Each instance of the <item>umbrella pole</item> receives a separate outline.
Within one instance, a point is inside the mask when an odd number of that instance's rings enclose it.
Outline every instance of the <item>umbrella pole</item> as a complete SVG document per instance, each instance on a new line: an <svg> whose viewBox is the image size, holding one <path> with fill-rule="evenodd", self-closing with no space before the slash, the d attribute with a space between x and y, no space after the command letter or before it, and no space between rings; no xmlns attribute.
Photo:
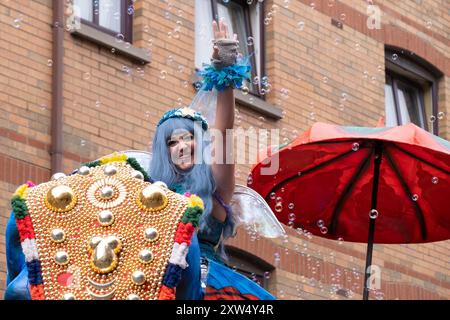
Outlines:
<svg viewBox="0 0 450 320"><path fill-rule="evenodd" d="M369 217L369 225L368 240L366 256L366 260L364 282L363 300L368 300L369 296L369 292L368 281L370 274L368 269L372 264L372 258L374 237L376 216L379 214L377 213L372 214L373 210L377 211L377 202L378 190L379 176L382 154L382 142L377 141L375 146L374 163L374 171L372 191L371 204L371 211ZM375 216L375 218L371 217Z"/></svg>

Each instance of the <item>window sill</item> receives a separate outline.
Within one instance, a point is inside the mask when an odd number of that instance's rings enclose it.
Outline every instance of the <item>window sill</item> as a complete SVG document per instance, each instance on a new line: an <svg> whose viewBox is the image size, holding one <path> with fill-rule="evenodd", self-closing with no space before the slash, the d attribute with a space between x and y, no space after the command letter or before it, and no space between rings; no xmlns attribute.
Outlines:
<svg viewBox="0 0 450 320"><path fill-rule="evenodd" d="M283 118L282 109L270 104L262 99L257 97L250 94L245 95L239 90L234 90L234 93L236 101L252 110L253 110L275 120L279 120Z"/></svg>
<svg viewBox="0 0 450 320"><path fill-rule="evenodd" d="M89 40L100 45L109 49L115 48L116 52L133 60L145 64L150 63L150 55L146 50L132 46L128 46L123 42L117 42L115 38L112 36L85 24L81 24L81 27L72 31L71 34L74 36Z"/></svg>

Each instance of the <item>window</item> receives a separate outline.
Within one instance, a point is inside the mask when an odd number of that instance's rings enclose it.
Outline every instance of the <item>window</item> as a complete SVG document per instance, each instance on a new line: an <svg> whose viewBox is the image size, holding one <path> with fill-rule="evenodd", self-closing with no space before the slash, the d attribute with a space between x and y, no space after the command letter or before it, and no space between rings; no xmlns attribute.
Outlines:
<svg viewBox="0 0 450 320"><path fill-rule="evenodd" d="M132 19L134 11L133 2L132 0L73 0L75 15L80 17L82 23L87 24L104 32L120 38L120 40L131 43L132 41Z"/></svg>
<svg viewBox="0 0 450 320"><path fill-rule="evenodd" d="M261 96L261 75L265 73L264 66L264 43L263 3L256 1L252 1L249 5L247 0L230 0L226 2L219 0L196 0L195 5L196 27L195 48L195 65L197 69L202 68L203 63L210 63L212 48L211 42L213 38L212 28L211 24L214 18L217 22L220 18L224 18L228 25L230 34L237 33L239 42L239 50L244 56L251 55L252 73L252 80L245 85L249 88L251 94Z"/></svg>
<svg viewBox="0 0 450 320"><path fill-rule="evenodd" d="M411 53L404 50L392 48L386 49L386 69L385 98L386 126L393 126L405 124L411 122L424 129L434 134L438 135L438 96L437 92L438 84L438 78L442 76L442 73L426 62L416 57Z"/></svg>
<svg viewBox="0 0 450 320"><path fill-rule="evenodd" d="M227 265L234 270L239 273L247 277L251 280L257 283L262 287L267 290L269 289L270 276L274 269L274 267L266 262L255 256L249 253L235 247L230 246L226 246L226 251L228 258Z"/></svg>

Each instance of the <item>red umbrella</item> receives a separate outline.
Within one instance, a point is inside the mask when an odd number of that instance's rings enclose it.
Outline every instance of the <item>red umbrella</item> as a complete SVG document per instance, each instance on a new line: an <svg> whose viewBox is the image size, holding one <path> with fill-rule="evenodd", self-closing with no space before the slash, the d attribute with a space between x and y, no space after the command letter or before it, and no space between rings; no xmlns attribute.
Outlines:
<svg viewBox="0 0 450 320"><path fill-rule="evenodd" d="M364 288L364 299L368 298L367 281L372 258L373 243L393 244L406 243L420 243L447 240L450 236L450 142L433 135L412 124L389 128L349 127L317 123L288 145L272 154L270 158L279 156L279 171L274 175L261 175L261 169L268 165L268 158L254 166L252 170L251 187L266 200L281 222L306 229L316 235L332 239L342 238L347 241L368 243Z"/></svg>

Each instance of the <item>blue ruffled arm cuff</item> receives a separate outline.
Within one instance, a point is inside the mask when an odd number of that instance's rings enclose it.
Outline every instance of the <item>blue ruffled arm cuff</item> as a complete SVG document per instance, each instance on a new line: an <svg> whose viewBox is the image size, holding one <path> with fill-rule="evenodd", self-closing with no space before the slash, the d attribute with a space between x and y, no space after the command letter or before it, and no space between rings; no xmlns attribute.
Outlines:
<svg viewBox="0 0 450 320"><path fill-rule="evenodd" d="M197 72L197 75L203 78L201 90L210 91L214 88L218 90L218 91L222 91L231 86L231 87L239 89L241 88L244 80L251 80L251 68L250 59L251 55L247 56L248 57L239 58L235 64L225 67L219 70L216 69L211 65L204 64L204 69Z"/></svg>

